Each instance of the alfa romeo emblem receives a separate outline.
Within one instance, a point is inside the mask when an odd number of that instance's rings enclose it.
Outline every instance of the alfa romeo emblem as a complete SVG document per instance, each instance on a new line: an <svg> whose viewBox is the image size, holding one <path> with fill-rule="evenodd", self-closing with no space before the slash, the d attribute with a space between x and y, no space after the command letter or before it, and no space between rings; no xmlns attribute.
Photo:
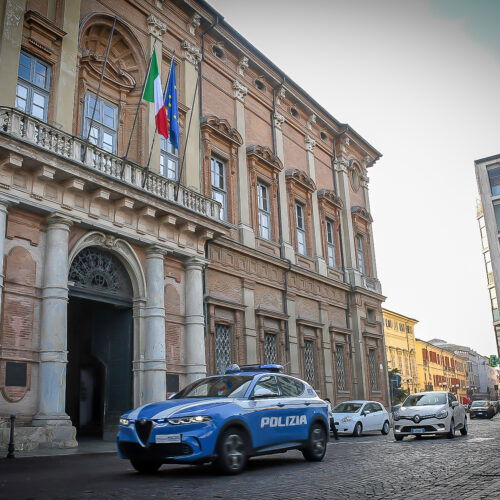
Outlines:
<svg viewBox="0 0 500 500"><path fill-rule="evenodd" d="M142 423L140 424L144 424L148 421L146 420L148 419L142 418L140 422Z"/></svg>
<svg viewBox="0 0 500 500"><path fill-rule="evenodd" d="M414 422L417 423L421 420L419 416L417 414L414 418Z"/></svg>

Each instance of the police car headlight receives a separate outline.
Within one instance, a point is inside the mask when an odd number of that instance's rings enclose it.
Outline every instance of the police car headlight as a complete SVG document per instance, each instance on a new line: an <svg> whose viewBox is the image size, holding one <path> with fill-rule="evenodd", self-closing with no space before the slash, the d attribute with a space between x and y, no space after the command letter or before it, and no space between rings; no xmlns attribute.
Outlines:
<svg viewBox="0 0 500 500"><path fill-rule="evenodd" d="M443 419L447 417L448 415L448 414L447 410L444 409L436 413L435 417L439 419Z"/></svg>
<svg viewBox="0 0 500 500"><path fill-rule="evenodd" d="M120 418L119 421L120 425L128 426L131 422L129 419L125 418Z"/></svg>
<svg viewBox="0 0 500 500"><path fill-rule="evenodd" d="M204 415L199 415L195 416L183 417L174 418L170 418L167 420L169 424L176 425L181 425L201 423L209 421L213 420L212 419L212 417Z"/></svg>
<svg viewBox="0 0 500 500"><path fill-rule="evenodd" d="M348 422L352 421L352 418L348 416L344 417L341 421L342 422Z"/></svg>

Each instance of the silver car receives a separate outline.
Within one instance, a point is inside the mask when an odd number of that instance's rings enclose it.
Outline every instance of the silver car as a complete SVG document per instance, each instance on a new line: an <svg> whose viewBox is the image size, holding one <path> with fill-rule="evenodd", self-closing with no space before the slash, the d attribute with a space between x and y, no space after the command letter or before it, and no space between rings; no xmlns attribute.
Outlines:
<svg viewBox="0 0 500 500"><path fill-rule="evenodd" d="M464 406L460 404L452 393L443 391L433 391L413 394L407 397L399 410L394 413L394 436L397 441L402 440L405 436L414 435L419 438L423 435L445 435L450 438L454 437L458 429L462 435L466 435L468 431L467 419Z"/></svg>

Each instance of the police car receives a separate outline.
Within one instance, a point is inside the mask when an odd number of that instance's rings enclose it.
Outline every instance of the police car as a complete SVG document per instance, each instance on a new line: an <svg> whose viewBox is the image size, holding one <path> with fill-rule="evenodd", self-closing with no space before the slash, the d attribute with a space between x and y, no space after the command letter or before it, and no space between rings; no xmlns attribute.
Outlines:
<svg viewBox="0 0 500 500"><path fill-rule="evenodd" d="M312 387L304 381L281 373L282 367L278 365L248 365L241 368L234 364L226 373L197 380L168 400L141 406L122 415L117 440L119 457L128 459L136 470L143 473L156 472L164 463L191 464L213 462L221 472L228 474L239 474L245 467L249 457L259 455L284 452L291 449L299 449L307 461L322 461L326 451L329 426L327 404L319 398Z"/></svg>

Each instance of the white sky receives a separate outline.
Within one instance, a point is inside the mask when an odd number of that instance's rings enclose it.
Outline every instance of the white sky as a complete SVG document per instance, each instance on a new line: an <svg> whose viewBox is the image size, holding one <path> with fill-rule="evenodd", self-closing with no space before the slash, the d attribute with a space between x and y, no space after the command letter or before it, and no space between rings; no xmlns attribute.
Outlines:
<svg viewBox="0 0 500 500"><path fill-rule="evenodd" d="M328 110L340 121L347 122L384 155L370 171L370 190L378 272L387 300L383 306L419 320L416 336L425 340L437 337L469 346L486 355L496 352L485 272L475 211L477 192L473 161L500 152L500 28L500 0L208 0L228 22Z"/></svg>

